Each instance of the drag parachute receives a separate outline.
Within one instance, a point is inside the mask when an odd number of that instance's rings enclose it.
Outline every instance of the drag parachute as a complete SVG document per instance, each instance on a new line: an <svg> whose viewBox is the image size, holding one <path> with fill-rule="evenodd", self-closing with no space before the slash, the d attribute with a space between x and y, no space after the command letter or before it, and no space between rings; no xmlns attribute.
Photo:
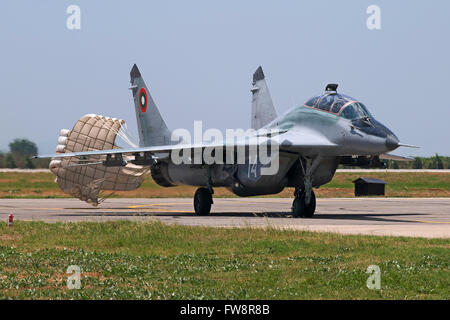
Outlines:
<svg viewBox="0 0 450 320"><path fill-rule="evenodd" d="M138 188L143 180L143 174L149 171L148 167L136 165L128 162L125 166L115 167L104 166L102 162L106 160L105 155L74 158L52 159L49 166L50 170L57 176L56 181L62 191L81 200L96 206L106 198L98 199L100 190L119 191L132 190ZM117 134L131 146L136 147L125 132L125 121L113 118L90 114L82 117L74 126L72 130L61 129L55 153L64 153L112 149L120 148L115 143Z"/></svg>

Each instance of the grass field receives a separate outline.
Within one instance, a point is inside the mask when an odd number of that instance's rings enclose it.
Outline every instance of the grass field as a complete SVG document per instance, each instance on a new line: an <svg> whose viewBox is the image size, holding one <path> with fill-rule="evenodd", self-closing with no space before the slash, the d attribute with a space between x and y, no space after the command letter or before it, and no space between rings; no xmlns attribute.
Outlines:
<svg viewBox="0 0 450 320"><path fill-rule="evenodd" d="M41 299L54 298L99 299L358 299L450 299L450 240L433 239L354 236L269 229L224 229L164 225L158 222L139 223L130 221L126 222L88 223L65 223L19 222L12 227L0 224L0 298ZM378 265L381 270L381 290L370 290L365 286L368 276L365 272L369 265ZM82 269L80 290L69 290L66 285L68 275L66 271L69 265L77 265Z"/></svg>
<svg viewBox="0 0 450 320"><path fill-rule="evenodd" d="M354 186L352 181L362 176L364 177L379 178L388 182L386 189L386 196L391 197L450 197L450 173L429 173L425 172L411 173L400 172L396 173L388 172L346 173L338 172L331 182L316 190L317 197L353 197L354 193ZM60 190L55 182L55 176L50 173L0 173L0 198L46 198L63 197L67 196ZM141 187L132 191L122 192L118 192L113 196L120 197L157 198L166 197L192 197L196 189L195 187L184 186L168 188L157 186L150 176L146 174L144 182ZM224 188L215 188L215 197L230 197L234 196L232 193ZM292 188L286 188L283 192L271 196L280 197L293 197L293 192Z"/></svg>

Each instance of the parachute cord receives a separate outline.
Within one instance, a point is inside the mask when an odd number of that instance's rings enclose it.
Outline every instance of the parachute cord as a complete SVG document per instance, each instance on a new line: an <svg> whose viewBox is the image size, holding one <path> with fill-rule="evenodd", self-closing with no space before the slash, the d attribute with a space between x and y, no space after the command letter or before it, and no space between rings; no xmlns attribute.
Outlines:
<svg viewBox="0 0 450 320"><path fill-rule="evenodd" d="M134 145L138 146L138 139L135 138L135 137L128 128L127 124L125 123L124 123L121 128L122 129L123 129L125 134L129 137L129 140L133 142Z"/></svg>
<svg viewBox="0 0 450 320"><path fill-rule="evenodd" d="M119 130L116 129L111 126L104 120L104 125L107 129L112 131L113 132L118 136L126 143L130 146L134 148L138 148L137 144L133 143L129 137L129 136L125 131L123 128L123 126L121 125Z"/></svg>
<svg viewBox="0 0 450 320"><path fill-rule="evenodd" d="M98 204L100 204L116 193L115 191L111 192L110 194L103 197L103 196L98 200Z"/></svg>

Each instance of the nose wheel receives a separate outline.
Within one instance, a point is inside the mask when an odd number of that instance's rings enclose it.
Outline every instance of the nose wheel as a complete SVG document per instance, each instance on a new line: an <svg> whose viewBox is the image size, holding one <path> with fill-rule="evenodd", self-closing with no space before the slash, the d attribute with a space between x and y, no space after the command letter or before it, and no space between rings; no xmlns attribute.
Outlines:
<svg viewBox="0 0 450 320"><path fill-rule="evenodd" d="M300 194L296 195L292 205L292 213L295 218L300 217L305 218L309 218L313 217L315 211L316 205L316 198L313 190L311 190L310 198L308 204L305 194L305 192L301 192Z"/></svg>
<svg viewBox="0 0 450 320"><path fill-rule="evenodd" d="M212 203L213 203L211 191L207 188L200 188L195 192L194 199L194 208L196 215L203 216L207 216L210 212Z"/></svg>
<svg viewBox="0 0 450 320"><path fill-rule="evenodd" d="M292 205L292 209L293 217L311 218L314 214L316 206L316 199L315 194L313 190L313 175L321 161L321 156L316 156L312 158L308 157L301 157L300 155L299 160L300 165L303 175L303 182L296 186L294 194L295 198Z"/></svg>

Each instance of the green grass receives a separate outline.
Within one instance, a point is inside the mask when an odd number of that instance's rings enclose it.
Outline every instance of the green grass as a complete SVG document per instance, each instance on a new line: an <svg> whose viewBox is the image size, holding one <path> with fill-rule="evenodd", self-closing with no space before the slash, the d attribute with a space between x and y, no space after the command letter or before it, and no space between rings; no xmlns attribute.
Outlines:
<svg viewBox="0 0 450 320"><path fill-rule="evenodd" d="M450 197L450 173L433 173L419 172L415 173L387 172L363 172L349 173L337 172L331 182L316 189L316 196L320 198L327 197L354 197L354 186L352 181L360 177L380 178L387 182L386 191L386 196L391 197ZM0 198L57 198L70 197L61 191L55 181L55 176L51 173L19 173L9 172L0 174ZM197 187L183 186L168 188L160 187L151 179L150 175L146 175L140 188L135 190L115 193L112 197L147 198L192 197ZM215 197L234 197L232 193L224 188L215 188ZM287 188L277 195L268 195L272 197L293 197L293 188ZM107 190L104 194L110 194Z"/></svg>
<svg viewBox="0 0 450 320"><path fill-rule="evenodd" d="M0 298L112 299L450 299L450 240L361 236L347 236L335 234L289 231L270 229L225 229L180 226L168 226L158 222L123 222L99 223L66 223L18 222L12 228L0 225ZM365 272L368 265L377 264L381 269L381 290L370 290L365 286L368 276ZM79 265L82 271L80 291L66 289L67 270L68 265Z"/></svg>

